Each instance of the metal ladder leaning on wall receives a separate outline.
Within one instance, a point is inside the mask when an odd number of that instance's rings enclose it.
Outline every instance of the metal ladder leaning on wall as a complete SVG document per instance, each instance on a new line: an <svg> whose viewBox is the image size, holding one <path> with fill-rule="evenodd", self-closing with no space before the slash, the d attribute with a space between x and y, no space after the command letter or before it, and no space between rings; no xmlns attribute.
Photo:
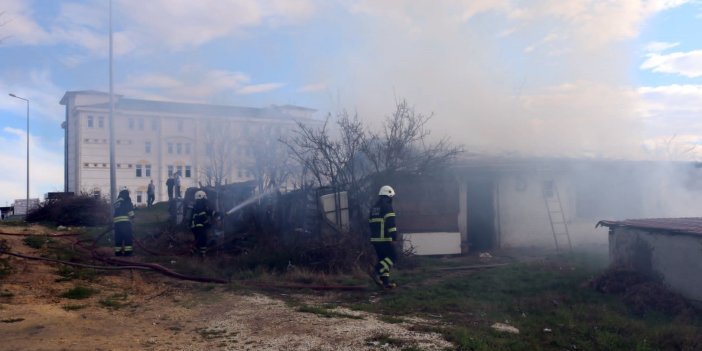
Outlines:
<svg viewBox="0 0 702 351"><path fill-rule="evenodd" d="M563 239L564 236L567 240L568 250L572 251L572 246L567 223L565 217L557 185L554 180L545 180L542 185L542 192L548 216L554 239L556 249L560 252L562 248L558 238Z"/></svg>

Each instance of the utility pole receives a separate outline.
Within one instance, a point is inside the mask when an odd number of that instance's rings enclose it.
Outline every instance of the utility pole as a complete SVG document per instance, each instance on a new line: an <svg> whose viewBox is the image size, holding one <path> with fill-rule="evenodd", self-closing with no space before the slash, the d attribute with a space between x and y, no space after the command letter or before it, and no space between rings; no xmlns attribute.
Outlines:
<svg viewBox="0 0 702 351"><path fill-rule="evenodd" d="M23 98L16 95L10 92L9 96L22 100L26 102L26 121L27 125L26 138L27 139L26 144L26 158L27 156L26 165L26 199L25 218L29 211L29 195L30 183L29 178L30 180L29 165L29 141L30 137L29 130L29 99Z"/></svg>
<svg viewBox="0 0 702 351"><path fill-rule="evenodd" d="M109 3L109 135L110 145L109 149L110 167L110 193L111 205L116 201L116 173L115 150L114 123L114 103L113 80L113 42L112 19L112 0L110 0Z"/></svg>

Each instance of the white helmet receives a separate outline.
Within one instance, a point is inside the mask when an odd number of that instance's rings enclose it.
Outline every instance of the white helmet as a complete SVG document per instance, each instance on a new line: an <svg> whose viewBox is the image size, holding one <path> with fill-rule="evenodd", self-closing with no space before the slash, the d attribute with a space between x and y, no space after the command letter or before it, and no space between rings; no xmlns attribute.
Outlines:
<svg viewBox="0 0 702 351"><path fill-rule="evenodd" d="M196 192L194 196L196 200L205 199L207 199L207 195L205 191L200 190Z"/></svg>
<svg viewBox="0 0 702 351"><path fill-rule="evenodd" d="M383 195L387 196L391 198L395 195L395 191L394 190L391 186L385 185L380 188L379 195Z"/></svg>

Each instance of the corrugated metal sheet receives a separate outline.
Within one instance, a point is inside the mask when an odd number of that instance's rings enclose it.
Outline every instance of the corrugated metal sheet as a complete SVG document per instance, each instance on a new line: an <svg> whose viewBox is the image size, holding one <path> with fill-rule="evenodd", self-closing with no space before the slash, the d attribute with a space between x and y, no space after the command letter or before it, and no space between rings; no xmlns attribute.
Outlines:
<svg viewBox="0 0 702 351"><path fill-rule="evenodd" d="M702 217L694 217L690 218L664 218L642 219L629 219L621 221L611 221L605 220L598 222L597 226L618 227L629 227L648 230L659 231L665 231L674 234L689 234L702 236Z"/></svg>

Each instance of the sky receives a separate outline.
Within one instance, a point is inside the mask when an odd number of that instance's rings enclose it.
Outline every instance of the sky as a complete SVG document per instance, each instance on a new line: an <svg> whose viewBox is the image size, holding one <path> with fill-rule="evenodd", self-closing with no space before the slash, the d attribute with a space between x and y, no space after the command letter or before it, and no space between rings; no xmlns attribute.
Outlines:
<svg viewBox="0 0 702 351"><path fill-rule="evenodd" d="M472 153L516 157L539 156L669 160L698 160L702 159L702 16L702 0L623 0L611 1L577 0L439 0L435 1L305 0L228 1L224 0L113 0L114 64L115 93L134 98L226 104L259 107L289 103L317 109L319 117L345 110L356 112L372 128L379 128L398 100L405 99L419 112L433 115L429 126L434 137L446 136ZM0 6L0 206L26 196L26 103L7 94L11 93L30 100L30 197L63 189L63 131L60 126L66 112L59 102L66 90L108 90L109 1L2 0Z"/></svg>

